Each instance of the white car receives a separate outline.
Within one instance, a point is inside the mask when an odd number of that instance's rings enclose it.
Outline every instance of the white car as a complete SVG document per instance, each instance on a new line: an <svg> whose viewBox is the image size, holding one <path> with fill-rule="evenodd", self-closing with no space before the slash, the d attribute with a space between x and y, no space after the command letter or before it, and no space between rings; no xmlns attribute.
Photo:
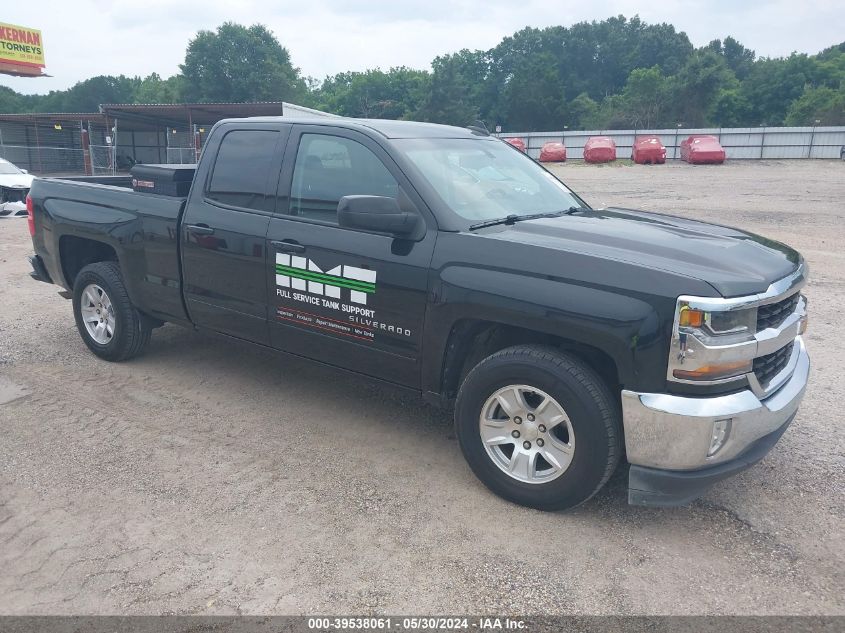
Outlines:
<svg viewBox="0 0 845 633"><path fill-rule="evenodd" d="M25 201L34 177L5 159L0 158L0 217L15 217L27 215Z"/></svg>

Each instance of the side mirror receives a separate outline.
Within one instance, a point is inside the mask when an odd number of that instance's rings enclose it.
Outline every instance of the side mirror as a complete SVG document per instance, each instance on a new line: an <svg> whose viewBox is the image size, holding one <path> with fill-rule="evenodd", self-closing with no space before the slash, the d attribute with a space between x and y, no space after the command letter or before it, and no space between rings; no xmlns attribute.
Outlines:
<svg viewBox="0 0 845 633"><path fill-rule="evenodd" d="M29 173L27 169L20 169L20 170L23 174L27 174Z"/></svg>
<svg viewBox="0 0 845 633"><path fill-rule="evenodd" d="M366 195L352 195L342 197L338 203L337 214L339 226L344 227L389 234L399 237L407 238L412 236L419 226L420 216L415 213L401 210L396 199L389 197Z"/></svg>

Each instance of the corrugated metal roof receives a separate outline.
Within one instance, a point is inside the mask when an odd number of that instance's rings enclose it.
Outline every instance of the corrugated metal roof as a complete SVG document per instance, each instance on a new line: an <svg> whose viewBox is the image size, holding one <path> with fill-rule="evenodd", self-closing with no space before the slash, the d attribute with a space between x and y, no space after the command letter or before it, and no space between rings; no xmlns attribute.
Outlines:
<svg viewBox="0 0 845 633"><path fill-rule="evenodd" d="M153 130L164 127L184 128L192 124L209 126L224 118L235 118L285 115L285 108L295 116L324 117L335 117L336 115L294 104L277 101L264 101L260 102L232 103L221 102L207 103L180 103L172 104L150 103L144 104L122 103L109 103L99 105L100 111L95 113L28 113L0 114L0 120L24 122L59 120L85 121L90 120L102 121L106 118L118 121L118 126L127 130Z"/></svg>
<svg viewBox="0 0 845 633"><path fill-rule="evenodd" d="M115 107L136 107L140 108L157 107L179 107L222 106L240 106L263 105L271 105L280 106L285 102L277 101L262 101L258 102L207 102L175 103L108 103L100 104L100 108Z"/></svg>
<svg viewBox="0 0 845 633"><path fill-rule="evenodd" d="M255 102L253 103L195 103L173 104L101 104L100 111L111 118L143 120L148 123L159 123L163 125L187 124L192 123L210 125L223 118L234 117L282 115L282 102Z"/></svg>
<svg viewBox="0 0 845 633"><path fill-rule="evenodd" d="M0 120L41 119L83 120L95 119L100 120L103 116L100 112L89 113L80 113L58 112L45 113L37 112L35 113L0 113Z"/></svg>

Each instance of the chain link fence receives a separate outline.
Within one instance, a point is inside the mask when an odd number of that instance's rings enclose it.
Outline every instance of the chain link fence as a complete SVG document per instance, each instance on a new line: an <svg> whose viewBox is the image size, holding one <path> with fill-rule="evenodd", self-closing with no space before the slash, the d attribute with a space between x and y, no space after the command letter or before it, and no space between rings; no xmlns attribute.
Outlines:
<svg viewBox="0 0 845 633"><path fill-rule="evenodd" d="M197 162L198 158L197 154L198 134L199 134L197 126L187 127L172 127L168 129L167 137L166 158L166 162L172 164L192 164Z"/></svg>
<svg viewBox="0 0 845 633"><path fill-rule="evenodd" d="M55 122L34 124L28 121L4 122L0 128L0 156L21 168L37 174L50 174L55 175L84 173L84 161L82 145L82 126L77 122Z"/></svg>
<svg viewBox="0 0 845 633"><path fill-rule="evenodd" d="M98 122L89 122L87 128L88 132L91 168L92 175L114 175L116 171L115 159L116 155L115 136L117 126Z"/></svg>
<svg viewBox="0 0 845 633"><path fill-rule="evenodd" d="M14 164L18 167L37 174L67 175L84 173L84 161L83 150L70 148L21 145L10 145L2 144L0 148L0 157Z"/></svg>
<svg viewBox="0 0 845 633"><path fill-rule="evenodd" d="M172 164L192 164L197 162L196 151L194 147L167 147L167 163Z"/></svg>
<svg viewBox="0 0 845 633"><path fill-rule="evenodd" d="M135 163L154 164L163 163L192 164L197 162L202 147L212 126L199 124L170 125L136 121L128 122L100 115L75 115L73 120L57 115L34 114L30 115L0 115L0 156L22 168L38 175L107 175L126 174ZM87 146L84 138L87 131Z"/></svg>
<svg viewBox="0 0 845 633"><path fill-rule="evenodd" d="M115 155L115 147L111 145L90 145L90 152L92 175L114 175L116 172Z"/></svg>

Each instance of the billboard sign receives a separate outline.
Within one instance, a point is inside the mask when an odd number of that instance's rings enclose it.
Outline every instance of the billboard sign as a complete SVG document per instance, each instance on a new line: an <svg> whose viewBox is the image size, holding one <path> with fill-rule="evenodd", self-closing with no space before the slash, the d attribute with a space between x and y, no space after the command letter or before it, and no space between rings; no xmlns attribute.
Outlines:
<svg viewBox="0 0 845 633"><path fill-rule="evenodd" d="M42 70L45 66L45 59L42 35L40 30L0 22L0 72L19 75L33 75L38 76L42 74Z"/></svg>

